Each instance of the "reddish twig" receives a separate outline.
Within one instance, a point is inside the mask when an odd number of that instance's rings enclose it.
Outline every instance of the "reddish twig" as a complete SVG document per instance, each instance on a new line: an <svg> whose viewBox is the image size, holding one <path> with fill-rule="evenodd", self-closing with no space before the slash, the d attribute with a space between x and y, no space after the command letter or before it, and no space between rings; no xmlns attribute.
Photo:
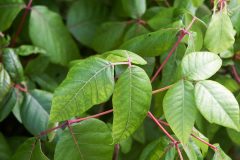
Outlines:
<svg viewBox="0 0 240 160"><path fill-rule="evenodd" d="M119 151L120 149L120 145L119 144L115 144L114 150L114 154L112 160L118 160Z"/></svg>
<svg viewBox="0 0 240 160"><path fill-rule="evenodd" d="M15 88L22 92L26 92L24 93L28 92L28 89L25 87L23 87L19 84L15 84L14 87Z"/></svg>
<svg viewBox="0 0 240 160"><path fill-rule="evenodd" d="M191 134L191 136L202 142L207 145L215 151L219 150L217 149L218 148L213 145L209 143L201 138L196 136L197 135ZM165 122L160 119L158 119L158 122L166 126L170 127L170 125L166 122Z"/></svg>
<svg viewBox="0 0 240 160"><path fill-rule="evenodd" d="M172 48L166 58L157 70L153 77L152 76L151 82L152 82L156 79L159 74L170 58L176 49L179 45L182 40L185 37L186 33L187 35L190 28L191 28L196 19L196 17L193 17L192 21L191 22L187 28L188 29L182 29L179 36L177 41Z"/></svg>
<svg viewBox="0 0 240 160"><path fill-rule="evenodd" d="M204 140L199 137L198 137L193 134L191 134L191 136L202 142L207 145L215 151L219 150L217 149L218 148L213 145Z"/></svg>
<svg viewBox="0 0 240 160"><path fill-rule="evenodd" d="M235 79L239 84L240 82L240 78L234 65L232 65L232 73Z"/></svg>
<svg viewBox="0 0 240 160"><path fill-rule="evenodd" d="M174 139L167 131L160 123L158 119L155 118L151 112L148 112L148 116L153 120L164 133L172 142L175 146L178 152L180 159L181 160L183 160L182 154L178 145L180 143Z"/></svg>
<svg viewBox="0 0 240 160"><path fill-rule="evenodd" d="M66 125L70 125L74 123L78 123L78 122L92 118L96 118L102 116L113 112L113 109L112 109L105 111L91 116L83 117L85 118L80 118L72 120L69 120L66 122L53 128L51 128L47 130L43 131L38 135L36 137L40 138L41 137L48 134L53 131L57 130L57 129L66 127Z"/></svg>
<svg viewBox="0 0 240 160"><path fill-rule="evenodd" d="M23 26L24 24L28 13L31 8L32 2L34 0L29 0L29 1L26 7L25 6L25 10L22 17L18 27L17 31L12 39L11 44L10 42L10 47L14 47L16 43L16 41L20 34L23 28Z"/></svg>
<svg viewBox="0 0 240 160"><path fill-rule="evenodd" d="M154 94L167 90L173 86L174 85L168 85L170 86L166 86L162 88L152 91L152 94Z"/></svg>
<svg viewBox="0 0 240 160"><path fill-rule="evenodd" d="M75 119L73 120L69 120L68 122L70 125L74 123L78 123L78 122L92 118L96 118L101 116L104 115L108 114L113 112L113 109L111 109L106 111L105 111L94 115L82 118Z"/></svg>

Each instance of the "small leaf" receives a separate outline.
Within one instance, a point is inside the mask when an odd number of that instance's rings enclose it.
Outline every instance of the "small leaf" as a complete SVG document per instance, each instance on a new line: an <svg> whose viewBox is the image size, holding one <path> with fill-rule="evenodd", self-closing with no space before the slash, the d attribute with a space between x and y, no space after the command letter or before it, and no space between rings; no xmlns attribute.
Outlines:
<svg viewBox="0 0 240 160"><path fill-rule="evenodd" d="M46 50L47 55L53 63L58 63L63 65L67 65L69 61L73 60L74 59L79 58L79 52L77 46L74 42L64 25L61 19L60 15L54 12L43 6L35 6L30 10L32 11L30 16L29 23L29 31L30 37L34 45L35 45Z"/></svg>
<svg viewBox="0 0 240 160"><path fill-rule="evenodd" d="M18 14L25 6L24 1L22 0L1 0L0 5L0 31L4 31L8 29L11 25L14 20Z"/></svg>
<svg viewBox="0 0 240 160"><path fill-rule="evenodd" d="M191 80L197 80L195 81L207 79L209 78L217 72L220 68L222 64L222 61L219 56L213 53L209 52L193 52L191 53L190 53L185 56L184 57L182 61L182 67L183 75L187 78Z"/></svg>
<svg viewBox="0 0 240 160"><path fill-rule="evenodd" d="M15 90L16 89L11 89L11 91L6 95L4 99L0 105L0 122L4 120L9 114L12 110L16 103L17 98L17 94Z"/></svg>
<svg viewBox="0 0 240 160"><path fill-rule="evenodd" d="M206 81L201 81L196 84L195 89L195 96L196 104L199 110L204 117L211 123L215 123L220 125L238 130L239 130L239 106L237 101L232 93L219 83L209 80L204 80Z"/></svg>
<svg viewBox="0 0 240 160"><path fill-rule="evenodd" d="M130 17L135 19L139 18L145 13L146 9L146 0L117 0L115 11L121 16L126 17Z"/></svg>
<svg viewBox="0 0 240 160"><path fill-rule="evenodd" d="M0 101L1 103L4 99L6 95L7 95L11 88L11 82L10 77L6 71L3 67L1 63L0 64Z"/></svg>
<svg viewBox="0 0 240 160"><path fill-rule="evenodd" d="M131 62L135 64L137 64L144 65L148 63L143 59L143 58L132 52L125 50L112 50L114 51L105 52L105 53L101 55L105 59L111 62L126 62L130 59Z"/></svg>
<svg viewBox="0 0 240 160"><path fill-rule="evenodd" d="M216 150L214 156L212 160L231 160L231 158L227 155L225 154L223 150L222 150L218 144L216 144L214 145L218 148L217 152Z"/></svg>
<svg viewBox="0 0 240 160"><path fill-rule="evenodd" d="M112 144L111 132L110 130L105 123L99 120L95 119L89 119L84 121L72 126L71 125L72 131L69 131L69 129L65 129L65 130L62 134L57 144L54 157L55 160L70 160L68 159L75 160L108 160L112 159L113 150L114 146L110 144ZM73 136L75 137L76 141L77 142L74 141Z"/></svg>
<svg viewBox="0 0 240 160"><path fill-rule="evenodd" d="M151 100L151 95L152 89L150 81L147 75L144 70L136 66L131 66L120 76L116 84L113 95L113 110L114 114L113 123L113 138L115 144L127 138L132 134L133 134L135 130L139 128L143 121L146 116L150 106Z"/></svg>
<svg viewBox="0 0 240 160"><path fill-rule="evenodd" d="M17 150L11 159L12 160L49 160L43 153L41 149L40 140L36 140L36 138L30 138L24 142L21 146L19 146Z"/></svg>
<svg viewBox="0 0 240 160"><path fill-rule="evenodd" d="M238 145L240 145L240 132L234 131L236 130L230 129L228 127L227 131L228 135L233 142Z"/></svg>
<svg viewBox="0 0 240 160"><path fill-rule="evenodd" d="M14 82L18 83L24 80L24 74L22 65L18 57L15 53L13 49L5 49L3 53L2 59L3 57L3 63L5 68L8 72L10 76L13 80Z"/></svg>
<svg viewBox="0 0 240 160"><path fill-rule="evenodd" d="M31 45L21 45L21 46L15 49L15 53L18 55L23 56L28 56L34 54L39 54L37 53L44 54L45 56L46 52L44 49L43 49L39 47Z"/></svg>
<svg viewBox="0 0 240 160"><path fill-rule="evenodd" d="M197 110L196 107L194 100L194 87L190 82L182 80L178 82L172 87L168 90L164 98L163 103L164 114L172 130L182 143L187 143L190 135L192 131L196 117Z"/></svg>
<svg viewBox="0 0 240 160"><path fill-rule="evenodd" d="M108 100L112 94L114 86L114 69L109 62L99 58L95 57L91 57L74 65L69 72L66 79L62 83L55 91L52 103L52 107L50 117L50 121L55 122L69 119L72 117L77 116L86 111L94 105L99 104Z"/></svg>
<svg viewBox="0 0 240 160"><path fill-rule="evenodd" d="M161 29L161 30L154 32L149 33L138 36L127 41L123 43L120 47L121 49L125 49L133 52L136 53L141 56L157 56L169 51L176 40L178 31L177 29Z"/></svg>
<svg viewBox="0 0 240 160"><path fill-rule="evenodd" d="M233 45L235 40L234 38L235 34L235 29L234 31L233 26L231 20L227 14L227 12L225 11L220 11L220 12L213 14L212 18L208 27L206 33L204 40L204 44L206 48L210 51L217 53L223 52L224 51L228 49Z"/></svg>
<svg viewBox="0 0 240 160"><path fill-rule="evenodd" d="M24 99L21 108L21 116L23 124L27 129L28 131L34 135L38 135L41 131L43 131L47 129L49 114L49 112L51 105L52 94L48 92L39 90L33 90L24 95Z"/></svg>

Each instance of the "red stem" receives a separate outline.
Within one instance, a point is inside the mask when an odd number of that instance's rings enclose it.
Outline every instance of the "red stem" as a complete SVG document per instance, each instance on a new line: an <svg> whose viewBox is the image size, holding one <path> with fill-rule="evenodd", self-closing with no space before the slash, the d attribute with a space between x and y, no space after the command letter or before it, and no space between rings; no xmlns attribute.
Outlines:
<svg viewBox="0 0 240 160"><path fill-rule="evenodd" d="M22 17L16 33L12 39L10 46L10 47L14 47L16 43L16 41L20 34L23 28L23 26L24 24L28 13L31 8L32 2L32 0L29 0L28 4L25 8L25 10Z"/></svg>
<svg viewBox="0 0 240 160"><path fill-rule="evenodd" d="M188 34L189 29L191 28L196 19L196 17L193 17L193 18L191 22L187 28L188 29L185 29L181 30L180 35L178 38L177 42L174 45L170 51L166 58L160 66L152 78L151 81L152 82L156 79L159 74L168 61L169 59L172 55L176 49L179 45L182 40L186 34Z"/></svg>
<svg viewBox="0 0 240 160"><path fill-rule="evenodd" d="M113 109L112 109L105 111L94 115L82 118L71 120L68 121L68 122L70 125L74 123L78 123L78 122L92 118L96 118L101 116L104 115L108 114L113 112Z"/></svg>
<svg viewBox="0 0 240 160"><path fill-rule="evenodd" d="M156 119L150 111L148 111L148 115L158 126L165 134L172 142L176 148L178 152L180 159L181 160L183 160L183 157L180 149L178 145L180 143L174 139L167 131L160 123L158 119Z"/></svg>
<svg viewBox="0 0 240 160"><path fill-rule="evenodd" d="M204 143L214 150L215 151L219 150L216 148L218 147L216 147L213 145L202 139L198 137L193 134L191 134L191 136Z"/></svg>
<svg viewBox="0 0 240 160"><path fill-rule="evenodd" d="M114 151L113 160L118 160L119 151L120 149L120 145L119 144L115 144Z"/></svg>
<svg viewBox="0 0 240 160"><path fill-rule="evenodd" d="M51 128L47 130L43 131L38 135L36 137L40 138L41 137L48 134L53 131L58 129L61 128L65 127L66 125L70 125L74 123L78 123L78 122L92 118L96 118L101 116L104 115L108 114L114 111L112 110L114 109L111 109L104 112L101 112L101 113L86 117L73 120L69 120L66 122L53 128Z"/></svg>
<svg viewBox="0 0 240 160"><path fill-rule="evenodd" d="M213 145L204 140L199 137L198 137L193 134L191 134L191 136L204 143L214 150L215 151L219 150L217 149L218 148ZM160 119L158 119L159 123L160 123L166 126L170 127L170 125L166 122L165 122Z"/></svg>
<svg viewBox="0 0 240 160"><path fill-rule="evenodd" d="M232 72L234 76L236 81L239 83L240 83L240 78L234 65L232 65Z"/></svg>
<svg viewBox="0 0 240 160"><path fill-rule="evenodd" d="M150 111L148 111L148 115L159 127L166 135L174 144L178 142L166 131L166 129L159 123L158 119L156 119Z"/></svg>

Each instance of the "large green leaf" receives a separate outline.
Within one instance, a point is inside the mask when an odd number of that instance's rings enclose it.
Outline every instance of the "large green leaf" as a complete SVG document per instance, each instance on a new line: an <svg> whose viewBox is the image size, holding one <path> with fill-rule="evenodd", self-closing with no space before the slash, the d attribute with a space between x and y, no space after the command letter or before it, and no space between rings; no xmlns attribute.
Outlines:
<svg viewBox="0 0 240 160"><path fill-rule="evenodd" d="M105 23L104 23L99 27L98 28L92 42L92 48L98 52L101 53L114 49L118 48L118 46L122 44L122 43L124 32L127 26L127 23L125 22L107 22Z"/></svg>
<svg viewBox="0 0 240 160"><path fill-rule="evenodd" d="M22 0L1 0L0 3L0 31L4 31L10 27L13 21L21 10L25 7L24 1Z"/></svg>
<svg viewBox="0 0 240 160"><path fill-rule="evenodd" d="M196 84L195 89L195 96L196 104L199 110L204 117L211 123L215 123L220 125L238 130L239 130L239 106L233 94L223 86L220 84L216 82L209 80L205 80L207 81L201 81Z"/></svg>
<svg viewBox="0 0 240 160"><path fill-rule="evenodd" d="M222 64L222 61L219 56L213 53L209 52L194 52L190 53L185 56L184 57L182 61L182 69L184 77L185 77L191 80L202 80L210 78L213 75L219 70Z"/></svg>
<svg viewBox="0 0 240 160"><path fill-rule="evenodd" d="M205 47L209 50L213 52L219 53L224 51L228 49L233 45L235 40L234 37L235 33L231 20L225 11L221 11L214 14L213 15L209 25L207 29L206 34L204 40Z"/></svg>
<svg viewBox="0 0 240 160"><path fill-rule="evenodd" d="M2 133L0 131L0 159L3 160L9 160L11 156L12 152L9 145L6 140Z"/></svg>
<svg viewBox="0 0 240 160"><path fill-rule="evenodd" d="M71 126L72 130L66 129L62 134L57 144L54 157L55 160L70 160L68 159L75 160L110 160L112 157L114 145L113 147L112 142L111 132L107 125L103 122L99 120L95 119L90 119L80 122L80 123L73 126ZM74 135L75 141L73 138Z"/></svg>
<svg viewBox="0 0 240 160"><path fill-rule="evenodd" d="M54 12L43 6L33 6L29 22L29 31L30 37L33 43L33 44L46 50L47 54L52 62L57 63L64 65L67 65L69 61L74 59L79 58L79 54L78 49L76 45L64 25L61 19L60 15Z"/></svg>
<svg viewBox="0 0 240 160"><path fill-rule="evenodd" d="M143 58L132 52L125 50L112 50L114 51L105 52L104 54L100 55L105 59L111 62L128 62L126 61L130 60L132 64L133 63L137 64L144 65L147 63Z"/></svg>
<svg viewBox="0 0 240 160"><path fill-rule="evenodd" d="M194 99L194 87L190 82L182 80L178 82L172 87L168 90L164 98L163 103L164 114L171 128L180 141L184 143L187 143L193 127L196 117L197 110Z"/></svg>
<svg viewBox="0 0 240 160"><path fill-rule="evenodd" d="M24 80L24 75L23 68L20 61L18 57L15 53L13 49L6 48L8 49L5 49L2 56L3 60L3 64L5 68L8 72L14 82L18 83Z"/></svg>
<svg viewBox="0 0 240 160"><path fill-rule="evenodd" d="M170 50L177 38L177 34L178 30L176 29L161 29L161 30L154 32L148 33L131 39L123 43L120 47L120 48L128 50L138 54L142 56L157 56L162 54Z"/></svg>
<svg viewBox="0 0 240 160"><path fill-rule="evenodd" d="M36 138L30 138L24 142L21 146L19 146L17 150L11 159L12 160L48 160L48 159L43 153L41 149L41 145L40 140L36 140Z"/></svg>
<svg viewBox="0 0 240 160"><path fill-rule="evenodd" d="M0 102L0 122L6 118L12 110L16 103L17 99L17 94L16 89L11 89L11 91L7 94L2 102L1 104Z"/></svg>
<svg viewBox="0 0 240 160"><path fill-rule="evenodd" d="M10 77L0 62L0 104L4 99L6 95L7 95L11 88L11 82Z"/></svg>
<svg viewBox="0 0 240 160"><path fill-rule="evenodd" d="M41 131L43 131L47 129L49 114L50 109L51 105L52 94L48 92L39 90L33 90L28 93L25 94L23 102L21 108L21 117L23 124L28 130L28 131L34 135L38 135Z"/></svg>
<svg viewBox="0 0 240 160"><path fill-rule="evenodd" d="M152 89L150 81L147 75L144 70L136 66L131 66L120 76L116 84L113 95L113 109L114 113L113 124L113 135L114 143L117 143L129 137L142 123L149 109L151 101L151 95Z"/></svg>
<svg viewBox="0 0 240 160"><path fill-rule="evenodd" d="M51 121L55 122L69 119L82 113L86 111L94 105L104 102L108 100L112 94L114 86L114 69L109 62L99 58L95 57L91 57L74 65L68 74L67 78L63 82L55 91L53 100L52 104L52 108L50 118Z"/></svg>
<svg viewBox="0 0 240 160"><path fill-rule="evenodd" d="M69 29L76 39L85 45L90 46L91 46L92 41L95 34L95 32L100 24L106 19L108 11L106 5L104 5L103 1L95 0L80 0L82 1L77 1L71 5L67 15L67 25Z"/></svg>

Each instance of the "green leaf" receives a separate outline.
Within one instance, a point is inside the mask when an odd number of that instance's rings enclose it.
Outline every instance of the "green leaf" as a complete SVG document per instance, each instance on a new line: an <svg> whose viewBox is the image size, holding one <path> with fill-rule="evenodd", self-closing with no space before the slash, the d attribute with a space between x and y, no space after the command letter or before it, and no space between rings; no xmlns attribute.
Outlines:
<svg viewBox="0 0 240 160"><path fill-rule="evenodd" d="M66 79L62 83L55 91L52 103L52 108L50 116L50 121L55 122L69 119L72 117L77 116L86 111L94 105L99 104L108 100L112 94L114 86L114 69L109 62L96 57L92 57L80 62L72 67L68 74Z"/></svg>
<svg viewBox="0 0 240 160"><path fill-rule="evenodd" d="M107 52L106 52L100 56L107 60L114 63L115 62L126 62L130 59L131 62L135 64L137 64L144 65L148 63L143 59L143 58L132 52L125 50L115 50Z"/></svg>
<svg viewBox="0 0 240 160"><path fill-rule="evenodd" d="M21 46L15 49L15 53L18 55L23 56L28 56L34 54L39 54L37 53L44 54L45 56L46 52L44 49L43 49L39 47L31 45L21 45Z"/></svg>
<svg viewBox="0 0 240 160"><path fill-rule="evenodd" d="M151 28L156 29L154 30L158 30L158 29L166 27L168 25L173 22L175 8L171 7L172 8L165 8L161 7L159 12L157 14L147 21L147 22Z"/></svg>
<svg viewBox="0 0 240 160"><path fill-rule="evenodd" d="M149 30L144 25L137 23L132 23L134 24L130 24L126 32L125 33L123 38L123 42L124 42L137 36L139 36L143 34L149 33Z"/></svg>
<svg viewBox="0 0 240 160"><path fill-rule="evenodd" d="M77 1L71 5L67 15L67 24L68 28L77 40L85 45L90 46L91 46L92 41L96 31L100 24L107 18L108 10L106 6L103 1L93 0L89 0L85 1Z"/></svg>
<svg viewBox="0 0 240 160"><path fill-rule="evenodd" d="M36 140L36 138L30 138L24 142L17 150L11 159L12 160L48 160L48 159L43 153L41 149L41 145L40 140Z"/></svg>
<svg viewBox="0 0 240 160"><path fill-rule="evenodd" d="M44 49L52 62L57 63L64 65L67 65L69 61L74 59L79 58L79 54L78 49L76 45L64 25L62 21L60 16L56 13L51 11L47 8L43 6L35 6L30 10L32 11L30 16L29 23L29 31L30 37L34 45Z"/></svg>
<svg viewBox="0 0 240 160"><path fill-rule="evenodd" d="M115 11L117 11L120 16L129 17L136 19L139 18L145 13L146 9L146 0L117 0Z"/></svg>
<svg viewBox="0 0 240 160"><path fill-rule="evenodd" d="M22 0L1 0L0 5L0 31L4 31L8 29L11 25L14 20L18 14L25 6L24 1Z"/></svg>
<svg viewBox="0 0 240 160"><path fill-rule="evenodd" d="M57 144L54 157L55 160L94 160L98 159L99 160L108 160L112 159L113 150L114 146L112 144L111 132L110 130L105 123L99 120L95 119L89 119L84 121L83 121L78 124L71 126L72 130L73 131L69 131L69 129L65 129L65 130L62 134ZM77 142L74 141L73 136L75 137L76 141Z"/></svg>
<svg viewBox="0 0 240 160"><path fill-rule="evenodd" d="M125 22L107 22L105 23L104 23L99 27L98 28L92 42L92 48L98 52L101 53L114 49L118 48L121 43L122 45L122 43L124 32L127 26L127 23Z"/></svg>
<svg viewBox="0 0 240 160"><path fill-rule="evenodd" d="M227 155L225 154L223 150L222 150L218 144L214 145L218 148L217 152L216 150L214 156L212 160L231 160L231 158Z"/></svg>
<svg viewBox="0 0 240 160"><path fill-rule="evenodd" d="M182 80L178 82L172 87L168 90L164 98L163 103L164 114L172 130L182 143L187 143L193 127L196 117L197 110L196 107L194 100L194 87L190 82Z"/></svg>
<svg viewBox="0 0 240 160"><path fill-rule="evenodd" d="M18 83L24 80L24 74L22 65L18 57L15 53L13 49L5 49L2 56L3 60L3 64L5 68L8 72L10 76L13 80L14 82Z"/></svg>
<svg viewBox="0 0 240 160"><path fill-rule="evenodd" d="M24 95L24 99L21 108L21 116L23 124L27 129L28 131L34 135L38 135L41 132L47 129L49 114L50 109L51 105L52 94L48 92L39 90L33 90Z"/></svg>
<svg viewBox="0 0 240 160"><path fill-rule="evenodd" d="M170 147L169 144L170 143L168 139L166 138L160 138L162 139L158 139L152 142L145 147L140 156L139 160L157 160L161 159L164 155L168 147Z"/></svg>
<svg viewBox="0 0 240 160"><path fill-rule="evenodd" d="M132 147L132 143L133 143L132 137L128 137L130 138L124 140L119 143L120 147L122 153L126 154L130 152Z"/></svg>
<svg viewBox="0 0 240 160"><path fill-rule="evenodd" d="M190 53L185 56L184 57L182 61L182 69L183 75L187 78L191 80L196 80L196 81L200 80L204 80L209 78L217 72L220 68L222 64L222 61L219 56L213 53L209 52L193 52L191 53Z"/></svg>
<svg viewBox="0 0 240 160"><path fill-rule="evenodd" d="M154 32L149 33L138 36L127 41L123 43L120 47L121 49L125 49L133 52L136 53L141 56L157 56L169 51L176 40L178 31L177 29L161 29L161 30Z"/></svg>
<svg viewBox="0 0 240 160"><path fill-rule="evenodd" d="M233 142L238 145L240 145L240 132L234 131L236 130L230 129L228 127L227 131L228 135Z"/></svg>
<svg viewBox="0 0 240 160"><path fill-rule="evenodd" d="M197 106L202 115L211 123L215 123L220 125L238 130L239 130L239 106L237 101L232 93L219 83L209 80L204 80L206 81L201 81L196 84L195 89L195 98Z"/></svg>
<svg viewBox="0 0 240 160"><path fill-rule="evenodd" d="M1 63L0 64L0 101L1 103L4 99L6 95L7 95L11 88L11 82L10 77L6 71L3 67Z"/></svg>
<svg viewBox="0 0 240 160"><path fill-rule="evenodd" d="M191 138L192 140L199 148L200 149L203 156L204 158L207 154L209 146L206 144L193 137ZM197 130L198 129L193 128L192 134L202 139L207 142L209 142L209 139L202 134L202 133Z"/></svg>
<svg viewBox="0 0 240 160"><path fill-rule="evenodd" d="M206 48L210 51L217 53L223 52L224 51L230 48L234 43L235 39L234 40L235 33L232 23L229 17L225 11L220 12L213 14L212 18L208 27L206 33L204 40L204 44Z"/></svg>
<svg viewBox="0 0 240 160"><path fill-rule="evenodd" d="M17 89L15 89L16 94L17 96L16 103L12 110L13 113L16 119L21 123L22 123L21 112L21 106L24 99L24 97L23 92L22 92Z"/></svg>
<svg viewBox="0 0 240 160"><path fill-rule="evenodd" d="M3 160L9 160L12 154L12 153L11 149L4 136L0 131L0 159Z"/></svg>
<svg viewBox="0 0 240 160"><path fill-rule="evenodd" d="M114 114L113 123L113 138L115 144L127 138L132 134L139 128L147 114L148 110L149 110L151 101L152 89L150 81L147 75L144 70L136 66L131 66L121 75L118 80L114 89L113 98L113 110Z"/></svg>
<svg viewBox="0 0 240 160"><path fill-rule="evenodd" d="M11 89L11 91L6 95L4 99L0 105L0 122L4 120L9 114L12 110L16 103L17 98L17 94L15 90L16 89Z"/></svg>
<svg viewBox="0 0 240 160"><path fill-rule="evenodd" d="M203 157L201 153L200 149L194 142L190 141L189 143L183 145L183 148L189 160L203 160Z"/></svg>

